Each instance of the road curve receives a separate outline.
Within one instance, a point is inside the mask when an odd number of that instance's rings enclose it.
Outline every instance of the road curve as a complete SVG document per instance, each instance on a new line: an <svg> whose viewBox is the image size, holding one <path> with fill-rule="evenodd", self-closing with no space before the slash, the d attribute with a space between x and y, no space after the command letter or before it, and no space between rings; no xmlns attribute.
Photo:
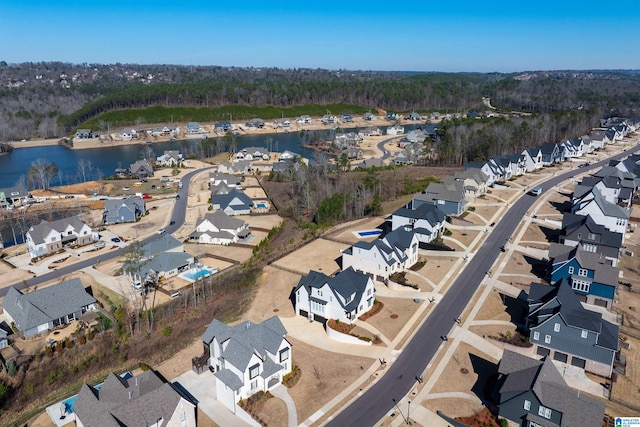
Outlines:
<svg viewBox="0 0 640 427"><path fill-rule="evenodd" d="M365 393L335 416L327 425L336 427L348 425L372 426L378 423L394 406L394 398L397 402L406 395L415 384L415 377L421 375L431 361L442 342L440 337L449 333L453 326L456 318L461 314L500 253L500 248L515 231L522 218L537 198L527 194L515 202L500 220L451 286L434 308L427 320L420 326L414 336L380 379L369 388ZM543 192L575 175L576 171L572 170L553 177L542 184ZM580 173L602 166L611 159L619 159L636 151L640 145L636 145L630 149L581 169Z"/></svg>
<svg viewBox="0 0 640 427"><path fill-rule="evenodd" d="M88 259L82 260L71 265L57 269L48 273L23 281L27 287L34 286L63 276L98 263L109 260L122 255L126 250L126 246ZM186 216L186 210L191 178L197 174L215 167L215 166L199 169L190 172L184 176L181 180L183 187L178 189L179 198L176 198L174 207L171 216L171 221L175 221L175 224L165 227L167 233L173 233L183 224ZM160 239L163 235L154 234L146 238L139 241L145 244ZM4 297L8 291L8 287L0 289L0 297Z"/></svg>

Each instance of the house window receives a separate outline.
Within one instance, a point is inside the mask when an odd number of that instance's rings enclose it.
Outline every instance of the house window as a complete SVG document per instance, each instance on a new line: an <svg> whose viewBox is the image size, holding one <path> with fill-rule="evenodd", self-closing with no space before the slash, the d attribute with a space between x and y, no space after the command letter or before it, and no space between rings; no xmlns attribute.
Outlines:
<svg viewBox="0 0 640 427"><path fill-rule="evenodd" d="M578 271L578 275L583 277L587 277L588 273L588 270L586 269L580 268Z"/></svg>
<svg viewBox="0 0 640 427"><path fill-rule="evenodd" d="M540 406L538 411L538 415L543 417L547 419L550 419L551 417L551 409L547 408L543 406Z"/></svg>
<svg viewBox="0 0 640 427"><path fill-rule="evenodd" d="M257 364L249 368L249 375L251 381L259 375L259 364Z"/></svg>
<svg viewBox="0 0 640 427"><path fill-rule="evenodd" d="M588 293L590 289L590 283L586 281L578 280L572 280L571 285L573 290Z"/></svg>
<svg viewBox="0 0 640 427"><path fill-rule="evenodd" d="M251 382L251 390L256 390L258 387L258 380L255 380Z"/></svg>
<svg viewBox="0 0 640 427"><path fill-rule="evenodd" d="M594 240L596 239L596 235L592 233L589 233L588 236L588 240Z"/></svg>
<svg viewBox="0 0 640 427"><path fill-rule="evenodd" d="M311 307L311 311L315 313L322 314L324 314L325 310L325 305L318 302L312 300L310 305Z"/></svg>
<svg viewBox="0 0 640 427"><path fill-rule="evenodd" d="M555 323L554 326L554 332L559 332L560 330L560 325L559 323Z"/></svg>
<svg viewBox="0 0 640 427"><path fill-rule="evenodd" d="M533 335L533 339L536 341L540 340L539 339L539 333L538 331L534 331Z"/></svg>
<svg viewBox="0 0 640 427"><path fill-rule="evenodd" d="M289 359L289 347L286 348L280 351L279 356L280 363L281 363Z"/></svg>
<svg viewBox="0 0 640 427"><path fill-rule="evenodd" d="M568 274L572 275L574 272L574 268L573 266L569 266L568 269Z"/></svg>
<svg viewBox="0 0 640 427"><path fill-rule="evenodd" d="M531 401L527 400L524 400L524 409L527 411L529 411L531 406Z"/></svg>
<svg viewBox="0 0 640 427"><path fill-rule="evenodd" d="M412 225L414 225L416 221L416 219L414 218L410 218L409 220L409 224Z"/></svg>
<svg viewBox="0 0 640 427"><path fill-rule="evenodd" d="M588 252L595 253L597 250L597 245L591 244L582 244L583 250L584 250Z"/></svg>
<svg viewBox="0 0 640 427"><path fill-rule="evenodd" d="M550 344L551 342L551 336L547 334L546 336L545 334L545 340L544 340L546 344Z"/></svg>
<svg viewBox="0 0 640 427"><path fill-rule="evenodd" d="M578 239L581 239L582 238L582 234L580 233L578 233L577 236Z"/></svg>
<svg viewBox="0 0 640 427"><path fill-rule="evenodd" d="M581 338L586 339L588 336L588 331L586 330L582 330L581 333Z"/></svg>

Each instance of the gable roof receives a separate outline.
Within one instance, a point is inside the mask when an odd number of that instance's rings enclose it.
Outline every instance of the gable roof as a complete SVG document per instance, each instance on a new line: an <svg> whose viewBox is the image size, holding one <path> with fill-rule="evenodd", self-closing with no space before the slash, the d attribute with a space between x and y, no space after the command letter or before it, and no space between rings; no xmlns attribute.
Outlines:
<svg viewBox="0 0 640 427"><path fill-rule="evenodd" d="M62 234L70 225L77 234L86 224L81 221L78 216L71 216L73 217L63 218L50 222L43 220L38 224L31 227L28 232L29 235L35 244L40 244L44 243L44 239L52 230Z"/></svg>
<svg viewBox="0 0 640 427"><path fill-rule="evenodd" d="M142 249L146 258L154 257L158 254L175 249L182 247L182 243L170 234L165 234L159 239L148 243L144 245Z"/></svg>
<svg viewBox="0 0 640 427"><path fill-rule="evenodd" d="M531 389L543 406L562 413L562 425L572 426L595 427L601 425L605 409L605 403L579 392L575 392L568 386L551 360L548 356L544 361L533 359L510 350L505 349L498 369L500 374L506 375L499 393L525 392Z"/></svg>
<svg viewBox="0 0 640 427"><path fill-rule="evenodd" d="M212 195L212 205L219 205L221 210L224 210L229 207L235 210L244 210L252 208L253 203L252 199L244 193L234 188L225 194L218 194ZM236 198L240 203L232 204Z"/></svg>
<svg viewBox="0 0 640 427"><path fill-rule="evenodd" d="M584 227L589 232L597 236L598 240L596 242L605 246L620 248L622 244L623 237L622 233L612 232L605 227L595 223L591 216L587 215L579 215L571 213L564 213L562 223L562 228L561 235L568 236ZM588 235L584 235L581 241L591 241Z"/></svg>
<svg viewBox="0 0 640 427"><path fill-rule="evenodd" d="M95 299L85 291L84 286L78 277L24 294L13 286L9 288L2 303L3 309L9 313L21 330L27 330L60 318L72 313L80 312L82 308L95 303Z"/></svg>
<svg viewBox="0 0 640 427"><path fill-rule="evenodd" d="M411 209L404 207L397 210L392 214L402 217L416 219L423 219L433 226L435 226L444 222L446 217L443 212L434 205L433 204L423 203L415 209Z"/></svg>
<svg viewBox="0 0 640 427"><path fill-rule="evenodd" d="M245 223L244 221L237 218L231 217L221 210L206 213L204 217L196 226L196 228L206 221L210 222L213 225L220 230L235 230L243 226Z"/></svg>
<svg viewBox="0 0 640 427"><path fill-rule="evenodd" d="M370 279L367 275L357 272L351 267L338 273L334 276L330 277L323 273L311 270L307 276L303 276L294 290L295 293L299 288L304 286L311 295L311 288L322 288L326 283L336 296L340 296L337 300L344 309L350 312L354 310L360 302ZM352 300L346 304L342 301L348 301L353 296Z"/></svg>
<svg viewBox="0 0 640 427"><path fill-rule="evenodd" d="M112 373L108 375L100 389L84 384L79 392L72 408L84 427L120 427L124 425L132 427L144 427L156 423L158 419L170 420L182 398L176 389L169 383L164 382L153 370L143 372L139 375L126 379Z"/></svg>

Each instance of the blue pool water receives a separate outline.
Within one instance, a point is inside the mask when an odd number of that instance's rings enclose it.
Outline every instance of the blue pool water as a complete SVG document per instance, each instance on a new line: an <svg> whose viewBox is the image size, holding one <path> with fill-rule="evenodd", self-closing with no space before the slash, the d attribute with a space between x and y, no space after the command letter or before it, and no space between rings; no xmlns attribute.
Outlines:
<svg viewBox="0 0 640 427"><path fill-rule="evenodd" d="M366 237L376 235L380 235L382 231L380 230L369 230L365 231L359 231L355 233L360 237Z"/></svg>
<svg viewBox="0 0 640 427"><path fill-rule="evenodd" d="M267 207L266 203L257 203L256 206L259 209L266 209Z"/></svg>
<svg viewBox="0 0 640 427"><path fill-rule="evenodd" d="M75 401L78 395L74 395L68 399L63 401L63 403L65 406L67 413L74 413L73 408L73 404ZM100 384L94 387L94 388L98 390L102 389L102 384ZM129 375L131 375L130 372Z"/></svg>
<svg viewBox="0 0 640 427"><path fill-rule="evenodd" d="M192 281L194 281L203 277L209 276L212 273L207 269L204 269L193 272L184 273L184 276Z"/></svg>

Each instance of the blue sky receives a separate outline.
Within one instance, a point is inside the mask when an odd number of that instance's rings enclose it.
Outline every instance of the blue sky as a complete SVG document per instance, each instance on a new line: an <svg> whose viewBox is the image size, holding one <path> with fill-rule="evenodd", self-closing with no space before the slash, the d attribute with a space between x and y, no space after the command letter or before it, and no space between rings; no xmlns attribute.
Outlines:
<svg viewBox="0 0 640 427"><path fill-rule="evenodd" d="M28 61L59 61L77 63L122 63L206 65L377 70L505 72L560 69L640 69L640 9L637 1L598 2L589 0L497 1L484 0L377 2L333 1L212 1L86 0L80 1L0 0L0 59L12 63Z"/></svg>

